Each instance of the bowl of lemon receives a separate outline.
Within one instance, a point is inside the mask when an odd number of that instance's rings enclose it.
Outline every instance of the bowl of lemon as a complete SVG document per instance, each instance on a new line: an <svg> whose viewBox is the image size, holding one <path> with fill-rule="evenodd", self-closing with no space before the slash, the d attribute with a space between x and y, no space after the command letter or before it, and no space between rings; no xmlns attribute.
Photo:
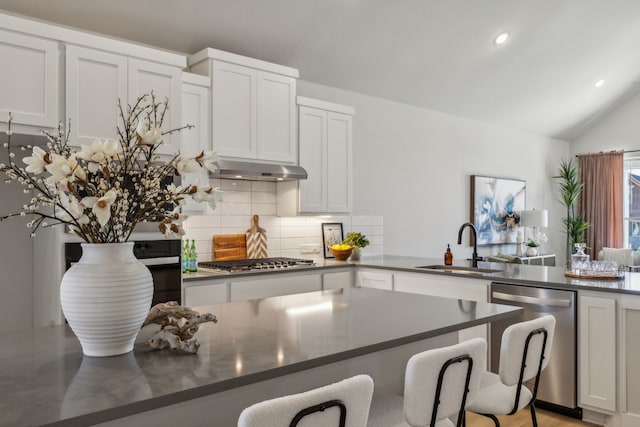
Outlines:
<svg viewBox="0 0 640 427"><path fill-rule="evenodd" d="M345 244L335 244L330 247L330 249L336 260L341 261L345 261L349 258L352 253L353 247L349 245Z"/></svg>

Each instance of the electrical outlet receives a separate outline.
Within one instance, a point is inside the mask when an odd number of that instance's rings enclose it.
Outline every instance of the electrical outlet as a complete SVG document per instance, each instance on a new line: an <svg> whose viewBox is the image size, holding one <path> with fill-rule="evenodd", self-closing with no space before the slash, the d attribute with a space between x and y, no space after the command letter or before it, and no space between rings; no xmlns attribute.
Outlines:
<svg viewBox="0 0 640 427"><path fill-rule="evenodd" d="M320 245L318 244L301 244L300 246L301 250L301 254L319 254L320 252Z"/></svg>

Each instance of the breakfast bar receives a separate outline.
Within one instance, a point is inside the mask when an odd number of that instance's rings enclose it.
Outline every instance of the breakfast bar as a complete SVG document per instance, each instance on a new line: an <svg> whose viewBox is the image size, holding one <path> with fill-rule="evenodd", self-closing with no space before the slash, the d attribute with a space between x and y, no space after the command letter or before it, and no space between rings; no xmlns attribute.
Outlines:
<svg viewBox="0 0 640 427"><path fill-rule="evenodd" d="M406 360L415 352L456 342L458 330L517 315L522 309L505 305L465 301L363 288L347 288L330 291L313 292L195 308L201 312L213 312L220 322L203 324L196 336L201 345L198 354L180 354L168 350L152 351L143 344L153 330L142 329L133 352L120 356L99 358L83 357L79 342L66 326L58 326L1 334L4 344L0 353L0 382L4 390L0 405L0 424L4 426L60 425L140 425L147 422L156 425L196 425L206 419L213 425L234 425L240 411L251 403L273 397L297 392L360 373L368 373L374 378L376 392L401 391Z"/></svg>

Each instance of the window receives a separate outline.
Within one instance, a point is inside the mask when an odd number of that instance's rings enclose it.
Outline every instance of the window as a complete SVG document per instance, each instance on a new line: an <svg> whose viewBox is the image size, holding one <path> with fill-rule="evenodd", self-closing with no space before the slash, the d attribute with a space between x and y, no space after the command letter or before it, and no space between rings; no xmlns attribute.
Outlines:
<svg viewBox="0 0 640 427"><path fill-rule="evenodd" d="M635 250L640 247L640 158L636 152L634 157L625 155L624 164L624 171L623 222L624 247L630 247Z"/></svg>

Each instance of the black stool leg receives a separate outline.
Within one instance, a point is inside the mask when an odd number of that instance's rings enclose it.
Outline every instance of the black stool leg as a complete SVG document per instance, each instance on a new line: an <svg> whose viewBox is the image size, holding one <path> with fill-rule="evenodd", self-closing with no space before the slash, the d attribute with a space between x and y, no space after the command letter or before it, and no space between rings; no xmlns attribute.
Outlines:
<svg viewBox="0 0 640 427"><path fill-rule="evenodd" d="M533 427L538 427L537 418L534 404L533 401L530 405L530 410L532 419Z"/></svg>

